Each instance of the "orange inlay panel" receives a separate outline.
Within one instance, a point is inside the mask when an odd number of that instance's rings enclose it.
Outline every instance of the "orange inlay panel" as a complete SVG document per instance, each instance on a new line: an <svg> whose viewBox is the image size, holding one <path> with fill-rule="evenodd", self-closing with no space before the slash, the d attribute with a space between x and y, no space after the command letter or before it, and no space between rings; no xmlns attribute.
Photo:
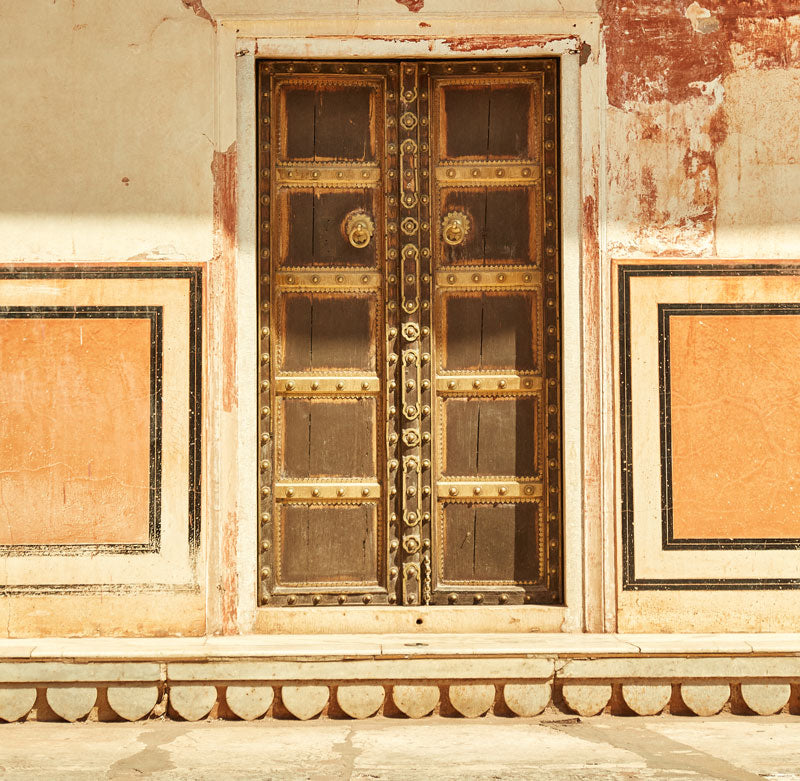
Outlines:
<svg viewBox="0 0 800 781"><path fill-rule="evenodd" d="M733 315L690 315L670 317L670 357L672 434L673 538L800 538L800 419L797 412L800 399L800 315Z"/></svg>
<svg viewBox="0 0 800 781"><path fill-rule="evenodd" d="M35 318L0 318L0 544L145 543L149 535L150 385L151 324L149 319L79 318Z"/></svg>

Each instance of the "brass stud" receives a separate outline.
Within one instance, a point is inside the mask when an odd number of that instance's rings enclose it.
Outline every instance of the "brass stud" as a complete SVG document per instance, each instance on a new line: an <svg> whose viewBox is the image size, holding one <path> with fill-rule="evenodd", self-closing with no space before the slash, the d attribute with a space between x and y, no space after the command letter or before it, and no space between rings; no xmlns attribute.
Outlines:
<svg viewBox="0 0 800 781"><path fill-rule="evenodd" d="M288 381L286 384L286 389L290 391L295 388L295 383L292 381Z"/></svg>
<svg viewBox="0 0 800 781"><path fill-rule="evenodd" d="M525 486L524 490L525 494L529 495L533 493L533 489L534 490L532 486Z"/></svg>
<svg viewBox="0 0 800 781"><path fill-rule="evenodd" d="M270 434L268 433L263 433L261 436L260 440L262 445L265 445L269 443L270 439Z"/></svg>
<svg viewBox="0 0 800 781"><path fill-rule="evenodd" d="M342 171L338 171L336 175L338 179L342 179L344 175Z"/></svg>
<svg viewBox="0 0 800 781"><path fill-rule="evenodd" d="M344 496L345 492L345 491L342 487L338 488L336 492L338 497Z"/></svg>
<svg viewBox="0 0 800 781"><path fill-rule="evenodd" d="M269 470L271 465L269 460L265 460L260 462L260 466L261 472L265 472Z"/></svg>
<svg viewBox="0 0 800 781"><path fill-rule="evenodd" d="M526 274L524 275L523 276L523 282L527 283L531 282L532 278L530 274Z"/></svg>
<svg viewBox="0 0 800 781"><path fill-rule="evenodd" d="M506 387L507 384L505 380L500 380L498 383L498 387L502 389Z"/></svg>
<svg viewBox="0 0 800 781"><path fill-rule="evenodd" d="M505 170L502 168L498 168L495 173L497 177L503 177L505 174Z"/></svg>
<svg viewBox="0 0 800 781"><path fill-rule="evenodd" d="M270 541L266 540L262 542L262 551L269 551L271 547Z"/></svg>
<svg viewBox="0 0 800 781"><path fill-rule="evenodd" d="M422 381L421 386L421 387L423 391L427 391L430 387L430 381L426 379Z"/></svg>
<svg viewBox="0 0 800 781"><path fill-rule="evenodd" d="M454 169L448 169L446 175L447 177L451 178L455 177L456 173Z"/></svg>
<svg viewBox="0 0 800 781"><path fill-rule="evenodd" d="M497 275L497 281L502 283L503 282L505 281L505 275L501 273Z"/></svg>
<svg viewBox="0 0 800 781"><path fill-rule="evenodd" d="M291 275L287 277L287 283L290 284L294 284L295 282L296 281L294 276Z"/></svg>
<svg viewBox="0 0 800 781"><path fill-rule="evenodd" d="M393 551L397 550L399 543L397 539L393 539L390 543L390 550Z"/></svg>
<svg viewBox="0 0 800 781"><path fill-rule="evenodd" d="M266 512L261 514L261 522L264 524L270 523L271 517L269 513Z"/></svg>
<svg viewBox="0 0 800 781"><path fill-rule="evenodd" d="M261 358L261 364L265 364L269 363L270 358L269 353L262 353Z"/></svg>
<svg viewBox="0 0 800 781"><path fill-rule="evenodd" d="M367 381L363 381L365 382L362 382L361 386L363 390L368 390L369 388L369 382Z"/></svg>
<svg viewBox="0 0 800 781"><path fill-rule="evenodd" d="M428 444L426 443L430 442L431 437L430 433L426 432L424 433L423 433L421 438L423 443Z"/></svg>
<svg viewBox="0 0 800 781"><path fill-rule="evenodd" d="M406 492L408 496L415 496L417 492L417 490L415 486L409 486Z"/></svg>
<svg viewBox="0 0 800 781"><path fill-rule="evenodd" d="M315 169L312 173L312 178L319 178L320 173L316 170Z"/></svg>
<svg viewBox="0 0 800 781"><path fill-rule="evenodd" d="M341 604L345 604L347 600L347 596L341 593L338 597L338 603Z"/></svg>
<svg viewBox="0 0 800 781"><path fill-rule="evenodd" d="M458 488L454 486L449 489L449 495L452 496L456 496L458 493Z"/></svg>
<svg viewBox="0 0 800 781"><path fill-rule="evenodd" d="M295 595L291 595L287 597L287 602L289 605L293 605L296 603L296 599L297 599Z"/></svg>
<svg viewBox="0 0 800 781"><path fill-rule="evenodd" d="M498 490L499 495L503 496L504 495L507 493L507 489L505 486L501 486Z"/></svg>
<svg viewBox="0 0 800 781"><path fill-rule="evenodd" d="M367 170L363 170L361 176L365 179L369 177L369 171Z"/></svg>
<svg viewBox="0 0 800 781"><path fill-rule="evenodd" d="M361 490L362 496L368 496L370 492L370 489L365 487Z"/></svg>
<svg viewBox="0 0 800 781"><path fill-rule="evenodd" d="M313 381L310 386L312 390L318 390L320 386L319 382L317 381Z"/></svg>
<svg viewBox="0 0 800 781"><path fill-rule="evenodd" d="M269 389L270 385L269 380L263 380L260 385L262 393L263 392L267 392Z"/></svg>
<svg viewBox="0 0 800 781"><path fill-rule="evenodd" d="M531 172L530 168L523 168L521 172L522 176L526 177L530 176Z"/></svg>
<svg viewBox="0 0 800 781"><path fill-rule="evenodd" d="M448 600L450 604L454 604L457 603L458 599L458 595L455 593L450 593L448 596Z"/></svg>
<svg viewBox="0 0 800 781"><path fill-rule="evenodd" d="M270 408L267 406L261 408L261 416L264 417L268 417L270 413Z"/></svg>
<svg viewBox="0 0 800 781"><path fill-rule="evenodd" d="M456 382L452 380L447 383L449 389L454 389L456 386Z"/></svg>
<svg viewBox="0 0 800 781"><path fill-rule="evenodd" d="M476 283L480 281L481 278L479 274L473 274L472 277L472 281Z"/></svg>
<svg viewBox="0 0 800 781"><path fill-rule="evenodd" d="M476 495L480 495L481 493L481 487L477 486L475 486L473 490L473 493Z"/></svg>
<svg viewBox="0 0 800 781"><path fill-rule="evenodd" d="M479 379L478 381L477 379L473 381L473 387L477 389L481 387L481 383Z"/></svg>
<svg viewBox="0 0 800 781"><path fill-rule="evenodd" d="M471 175L474 177L478 177L480 174L480 170L477 168L475 168L471 170Z"/></svg>
<svg viewBox="0 0 800 781"><path fill-rule="evenodd" d="M502 594L499 596L499 600L500 604L506 604L508 601L508 595L506 594Z"/></svg>
<svg viewBox="0 0 800 781"><path fill-rule="evenodd" d="M389 468L392 472L393 471L397 469L399 465L399 462L395 459L391 459L389 462Z"/></svg>
<svg viewBox="0 0 800 781"><path fill-rule="evenodd" d="M341 275L337 275L336 279L337 283L341 283L340 284L344 282L344 277Z"/></svg>
<svg viewBox="0 0 800 781"><path fill-rule="evenodd" d="M315 606L319 604L321 600L321 596L316 594L312 596L312 602Z"/></svg>
<svg viewBox="0 0 800 781"><path fill-rule="evenodd" d="M362 602L366 605L370 604L372 600L372 596L367 594L362 597Z"/></svg>
<svg viewBox="0 0 800 781"><path fill-rule="evenodd" d="M388 596L388 600L387 600L389 604L394 604L397 602L397 598L395 594L391 594Z"/></svg>
<svg viewBox="0 0 800 781"><path fill-rule="evenodd" d="M320 495L320 492L318 488L314 488L312 491L312 496L317 497Z"/></svg>
<svg viewBox="0 0 800 781"><path fill-rule="evenodd" d="M267 579L270 577L271 573L271 569L268 567L264 567L261 571L261 576L263 579Z"/></svg>
<svg viewBox="0 0 800 781"><path fill-rule="evenodd" d="M455 283L456 279L456 277L455 276L451 274L452 275L448 275L447 279L448 283L452 284Z"/></svg>
<svg viewBox="0 0 800 781"><path fill-rule="evenodd" d="M475 594L474 596L474 600L475 604L481 604L483 601L483 595L479 594Z"/></svg>
<svg viewBox="0 0 800 781"><path fill-rule="evenodd" d="M294 489L290 488L286 490L286 496L291 498L292 497L294 496Z"/></svg>
<svg viewBox="0 0 800 781"><path fill-rule="evenodd" d="M341 390L344 388L344 384L342 381L338 381L340 382L337 382L336 387L337 390Z"/></svg>
<svg viewBox="0 0 800 781"><path fill-rule="evenodd" d="M270 332L269 328L265 326L261 328L261 336L264 337L268 337Z"/></svg>

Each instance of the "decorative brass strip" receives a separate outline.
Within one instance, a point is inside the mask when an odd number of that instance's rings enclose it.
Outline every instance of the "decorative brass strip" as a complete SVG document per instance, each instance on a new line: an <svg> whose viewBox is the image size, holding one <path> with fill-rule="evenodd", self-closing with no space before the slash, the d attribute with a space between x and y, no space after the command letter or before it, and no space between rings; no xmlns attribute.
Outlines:
<svg viewBox="0 0 800 781"><path fill-rule="evenodd" d="M541 178L541 173L539 164L532 162L516 162L478 163L446 163L435 166L435 176L437 184L443 185L450 184L456 184L460 186L471 185L529 185L539 182Z"/></svg>
<svg viewBox="0 0 800 781"><path fill-rule="evenodd" d="M380 168L375 164L369 164L354 166L347 166L316 163L312 165L291 165L283 164L275 166L275 181L280 186L309 186L340 187L344 186L353 187L376 187L380 184L381 176Z"/></svg>
<svg viewBox="0 0 800 781"><path fill-rule="evenodd" d="M277 392L284 395L305 396L340 394L377 395L381 392L381 385L377 376L349 376L281 375L275 378L275 388Z"/></svg>
<svg viewBox="0 0 800 781"><path fill-rule="evenodd" d="M274 274L274 280L277 285L286 288L296 289L355 290L368 289L373 290L382 287L382 274L371 271L356 272L348 271L331 271L327 269L323 271L293 271Z"/></svg>
<svg viewBox="0 0 800 781"><path fill-rule="evenodd" d="M544 494L544 482L532 480L506 480L494 481L476 479L472 480L443 480L436 483L438 501L491 501L496 502L500 500L532 500L541 499Z"/></svg>
<svg viewBox="0 0 800 781"><path fill-rule="evenodd" d="M361 501L375 501L381 499L382 493L380 484L375 482L333 482L321 480L317 482L276 482L274 487L275 499L282 500L304 502L312 501L354 499Z"/></svg>
<svg viewBox="0 0 800 781"><path fill-rule="evenodd" d="M441 270L436 272L435 279L436 285L441 288L473 288L478 287L482 288L517 289L522 288L531 289L542 286L542 275L540 269L521 270L517 269L509 270L497 268L488 269L484 267L479 270Z"/></svg>
<svg viewBox="0 0 800 781"><path fill-rule="evenodd" d="M544 380L542 376L531 376L512 374L482 374L466 376L462 375L445 376L439 375L436 379L436 392L443 393L479 395L481 394L498 395L509 393L540 393L544 387Z"/></svg>

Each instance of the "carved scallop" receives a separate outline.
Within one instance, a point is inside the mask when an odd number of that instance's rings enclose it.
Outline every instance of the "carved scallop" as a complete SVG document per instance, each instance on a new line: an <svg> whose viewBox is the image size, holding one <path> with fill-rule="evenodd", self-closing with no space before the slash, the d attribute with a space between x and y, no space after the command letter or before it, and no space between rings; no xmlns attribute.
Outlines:
<svg viewBox="0 0 800 781"><path fill-rule="evenodd" d="M186 721L196 721L206 717L216 703L217 695L216 687L209 685L202 685L180 684L169 687L169 702L175 712Z"/></svg>
<svg viewBox="0 0 800 781"><path fill-rule="evenodd" d="M400 711L410 718L419 718L429 715L439 702L439 689L435 686L409 685L398 685L393 687L392 692L393 701Z"/></svg>
<svg viewBox="0 0 800 781"><path fill-rule="evenodd" d="M485 714L492 705L495 697L495 685L466 684L464 685L451 685L448 690L449 699L454 708L465 717L472 718Z"/></svg>
<svg viewBox="0 0 800 781"><path fill-rule="evenodd" d="M19 720L26 716L30 711L35 703L37 692L35 688L21 687L4 687L0 689L0 720L11 722Z"/></svg>
<svg viewBox="0 0 800 781"><path fill-rule="evenodd" d="M670 701L672 688L670 684L623 684L621 688L624 701L637 715L654 715L660 713Z"/></svg>
<svg viewBox="0 0 800 781"><path fill-rule="evenodd" d="M342 685L337 688L336 696L338 704L345 713L353 718L360 719L366 718L375 714L384 702L385 694L384 688L379 685Z"/></svg>
<svg viewBox="0 0 800 781"><path fill-rule="evenodd" d="M281 690L281 696L283 704L292 715L301 720L307 720L319 714L324 708L328 701L330 689L326 686L318 686L308 685L306 686L284 686Z"/></svg>
<svg viewBox="0 0 800 781"><path fill-rule="evenodd" d="M730 687L728 683L696 683L692 684L684 683L681 687L681 695L686 706L694 713L699 716L710 716L719 712L728 700L730 696Z"/></svg>
<svg viewBox="0 0 800 781"><path fill-rule="evenodd" d="M575 712L583 716L590 716L599 714L609 702L612 692L611 684L599 683L567 683L562 686L562 695L567 705Z"/></svg>
<svg viewBox="0 0 800 781"><path fill-rule="evenodd" d="M117 715L128 721L135 721L143 718L149 714L155 706L158 700L159 692L158 685L127 685L125 686L109 686L107 690L107 697L109 705Z"/></svg>
<svg viewBox="0 0 800 781"><path fill-rule="evenodd" d="M264 715L272 704L274 697L274 689L270 686L249 686L231 685L226 688L225 696L227 705L236 716L244 720L254 720Z"/></svg>
<svg viewBox="0 0 800 781"><path fill-rule="evenodd" d="M513 713L521 717L530 717L540 714L550 701L552 689L551 682L534 684L506 684L503 689L503 696L506 704Z"/></svg>
<svg viewBox="0 0 800 781"><path fill-rule="evenodd" d="M791 692L791 688L789 683L768 684L764 683L741 683L741 689L742 699L751 710L760 715L772 715L782 710L788 702Z"/></svg>
<svg viewBox="0 0 800 781"><path fill-rule="evenodd" d="M51 709L59 716L66 721L73 722L87 715L94 706L97 698L97 689L93 687L70 686L60 687L53 686L48 688L46 692L46 699Z"/></svg>

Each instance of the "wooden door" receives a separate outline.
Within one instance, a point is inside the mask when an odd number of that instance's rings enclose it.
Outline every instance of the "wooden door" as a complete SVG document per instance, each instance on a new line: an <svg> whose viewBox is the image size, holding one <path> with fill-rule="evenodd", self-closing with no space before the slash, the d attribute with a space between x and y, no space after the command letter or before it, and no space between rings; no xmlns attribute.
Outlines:
<svg viewBox="0 0 800 781"><path fill-rule="evenodd" d="M558 603L561 598L561 506L557 64L555 60L446 62L259 62L259 290L261 365L260 396L260 603L277 605Z"/></svg>

